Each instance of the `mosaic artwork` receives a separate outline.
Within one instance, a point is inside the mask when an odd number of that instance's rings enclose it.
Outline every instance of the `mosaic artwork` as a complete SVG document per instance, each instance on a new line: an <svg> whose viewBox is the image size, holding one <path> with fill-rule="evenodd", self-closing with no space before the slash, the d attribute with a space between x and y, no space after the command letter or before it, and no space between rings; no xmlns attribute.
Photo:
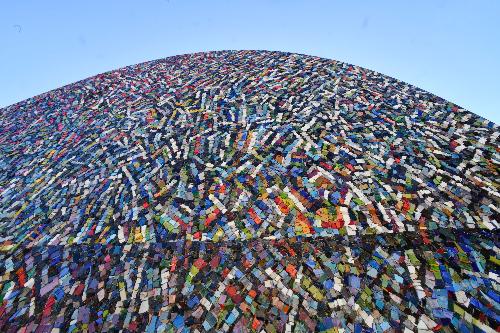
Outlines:
<svg viewBox="0 0 500 333"><path fill-rule="evenodd" d="M379 73L337 61L290 53L259 51L222 51L177 56L135 65L99 75L32 98L0 110L0 332L388 332L500 332L499 232L500 131L497 125L432 94Z"/></svg>

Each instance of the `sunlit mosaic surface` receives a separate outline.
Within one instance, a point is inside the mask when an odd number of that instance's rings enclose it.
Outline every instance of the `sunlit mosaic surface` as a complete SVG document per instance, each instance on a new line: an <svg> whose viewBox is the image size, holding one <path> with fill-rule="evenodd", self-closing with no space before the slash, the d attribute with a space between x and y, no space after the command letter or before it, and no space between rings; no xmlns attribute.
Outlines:
<svg viewBox="0 0 500 333"><path fill-rule="evenodd" d="M429 93L376 72L332 60L288 53L257 51L222 51L178 56L135 65L86 79L0 110L0 332L182 332L186 331L285 332L370 332L430 331L495 332L500 331L499 256L499 126Z"/></svg>

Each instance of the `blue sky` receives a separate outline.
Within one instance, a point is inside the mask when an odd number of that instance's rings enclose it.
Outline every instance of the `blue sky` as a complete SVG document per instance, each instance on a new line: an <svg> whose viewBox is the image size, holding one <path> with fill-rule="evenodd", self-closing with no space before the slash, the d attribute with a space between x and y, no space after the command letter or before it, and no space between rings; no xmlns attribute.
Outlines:
<svg viewBox="0 0 500 333"><path fill-rule="evenodd" d="M2 0L0 17L0 107L10 104L99 73L137 63L179 54L213 50L234 49L259 49L289 51L335 59L375 70L420 87L500 124L500 0L471 0L365 1L300 1L286 0L264 1L216 1L174 0L110 1L55 1Z"/></svg>

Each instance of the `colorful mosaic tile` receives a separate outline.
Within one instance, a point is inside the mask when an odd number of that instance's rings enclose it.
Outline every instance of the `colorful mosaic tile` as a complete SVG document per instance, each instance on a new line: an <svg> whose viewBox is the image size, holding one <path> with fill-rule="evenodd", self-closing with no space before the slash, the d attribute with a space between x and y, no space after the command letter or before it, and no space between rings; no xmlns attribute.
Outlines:
<svg viewBox="0 0 500 333"><path fill-rule="evenodd" d="M496 332L500 331L499 260L498 238L500 149L498 125L420 89L372 71L333 60L280 52L254 51L223 51L176 56L115 70L57 89L0 110L0 332L157 332L211 331L262 332L338 332L433 331Z"/></svg>

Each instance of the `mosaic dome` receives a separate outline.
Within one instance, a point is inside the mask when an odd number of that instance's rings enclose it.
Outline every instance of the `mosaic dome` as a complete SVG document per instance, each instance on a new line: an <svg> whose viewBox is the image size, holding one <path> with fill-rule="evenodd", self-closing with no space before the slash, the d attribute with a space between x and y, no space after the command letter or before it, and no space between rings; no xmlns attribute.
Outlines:
<svg viewBox="0 0 500 333"><path fill-rule="evenodd" d="M255 51L220 51L176 56L135 65L101 74L0 109L0 331L13 332L88 331L247 331L284 332L439 331L499 331L500 307L498 260L500 133L497 125L428 92L376 72L334 60L281 52Z"/></svg>

